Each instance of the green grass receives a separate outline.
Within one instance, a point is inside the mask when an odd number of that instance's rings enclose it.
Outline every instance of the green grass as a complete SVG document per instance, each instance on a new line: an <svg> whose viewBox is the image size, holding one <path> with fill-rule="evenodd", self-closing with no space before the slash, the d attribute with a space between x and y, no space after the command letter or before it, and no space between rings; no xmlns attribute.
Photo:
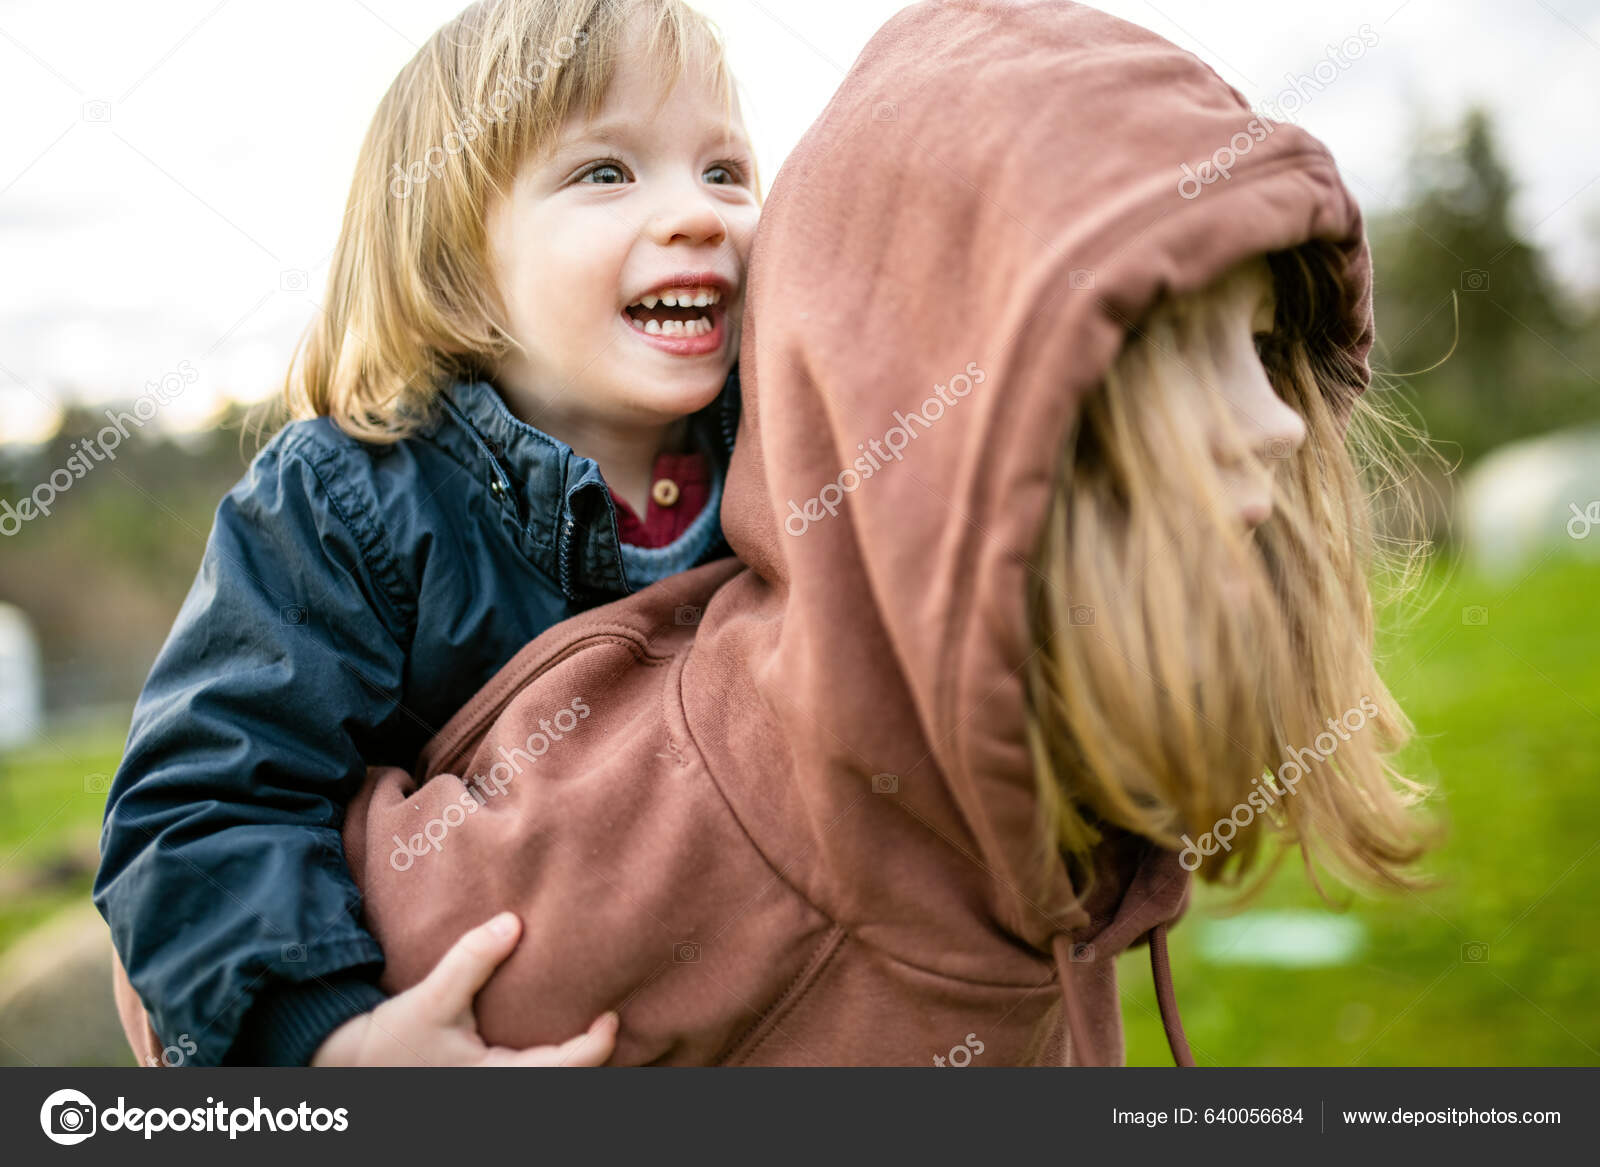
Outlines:
<svg viewBox="0 0 1600 1167"><path fill-rule="evenodd" d="M1171 934L1175 985L1187 1032L1201 1065L1600 1065L1600 1006L1592 908L1600 899L1600 825L1596 779L1600 777L1600 565L1553 561L1521 581L1493 584L1470 576L1436 577L1425 593L1437 598L1402 638L1391 636L1385 678L1416 726L1420 739L1406 755L1407 770L1438 788L1433 805L1448 827L1447 839L1426 865L1440 883L1428 892L1357 898L1347 913L1366 930L1366 946L1347 963L1322 969L1248 966L1206 960L1203 941L1228 894L1199 888L1188 915ZM1120 961L1130 1065L1170 1065L1150 983L1147 957L1141 949ZM1297 868L1286 862L1277 880L1249 910L1324 910ZM1464 623L1463 608L1486 608L1487 623Z"/></svg>
<svg viewBox="0 0 1600 1167"><path fill-rule="evenodd" d="M17 938L59 909L88 898L93 873L80 871L46 886L33 886L33 873L66 860L90 858L94 852L105 801L106 789L121 753L123 725L73 733L64 741L59 735L0 760L0 889L0 953Z"/></svg>

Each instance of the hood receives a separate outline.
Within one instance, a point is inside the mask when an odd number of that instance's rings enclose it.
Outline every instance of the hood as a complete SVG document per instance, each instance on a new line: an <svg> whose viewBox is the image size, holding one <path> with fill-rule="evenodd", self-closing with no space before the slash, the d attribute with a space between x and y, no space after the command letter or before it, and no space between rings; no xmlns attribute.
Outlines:
<svg viewBox="0 0 1600 1167"><path fill-rule="evenodd" d="M1206 63L1148 31L1075 3L928 2L900 12L869 44L824 113L786 161L764 210L753 257L742 357L746 423L734 455L723 516L729 544L780 599L784 627L763 670L771 706L799 710L794 730L833 739L830 763L858 770L934 769L961 822L955 838L990 875L989 910L1022 941L1047 949L1095 913L1047 908L1073 899L1064 864L1045 888L1032 878L1038 809L1024 725L1024 664L1031 651L1024 587L1063 449L1083 396L1103 379L1129 329L1161 296L1200 290L1242 259L1320 238L1340 245L1348 264L1343 345L1364 386L1372 331L1369 265L1360 212L1325 147L1294 125L1265 122ZM1181 911L1186 876L1167 852L1144 853L1137 874L1121 859L1117 930L1125 943ZM1145 889L1137 903L1122 894L1137 881Z"/></svg>

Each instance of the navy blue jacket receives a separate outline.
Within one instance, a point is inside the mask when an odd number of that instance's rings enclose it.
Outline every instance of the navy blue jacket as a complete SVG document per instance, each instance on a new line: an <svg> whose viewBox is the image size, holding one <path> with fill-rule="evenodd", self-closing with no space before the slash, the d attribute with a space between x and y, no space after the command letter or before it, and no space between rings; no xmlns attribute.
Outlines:
<svg viewBox="0 0 1600 1167"><path fill-rule="evenodd" d="M479 383L446 390L436 423L387 448L357 442L324 419L292 423L266 444L218 510L199 573L137 702L125 754L109 792L93 898L162 1041L193 1041L192 1063L305 1064L333 1028L385 999L375 984L384 956L359 919L360 898L344 859L340 833L346 806L370 764L412 765L422 745L524 644L566 616L628 593L611 498L595 463L512 416L490 385ZM726 464L739 407L736 372L717 401L693 420L700 441ZM719 530L698 560L727 553Z"/></svg>

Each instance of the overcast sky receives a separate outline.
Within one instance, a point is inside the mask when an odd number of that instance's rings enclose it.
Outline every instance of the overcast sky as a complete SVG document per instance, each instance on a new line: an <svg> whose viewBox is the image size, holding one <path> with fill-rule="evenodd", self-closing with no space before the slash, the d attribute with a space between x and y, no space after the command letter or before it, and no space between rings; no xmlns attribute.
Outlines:
<svg viewBox="0 0 1600 1167"><path fill-rule="evenodd" d="M199 376L161 415L173 426L198 425L227 397L250 400L275 389L322 286L358 145L380 95L421 42L460 6L453 0L81 0L0 0L0 382L0 439L39 429L58 397L127 398L188 362ZM1474 101L1490 107L1521 189L1515 212L1525 232L1548 249L1564 280L1591 289L1600 287L1600 0L1324 0L1313 5L1264 0L1105 0L1097 6L1152 29L1202 56L1253 102L1272 98L1325 56L1326 47L1369 27L1377 42L1296 119L1329 144L1370 217L1392 204L1407 146L1425 125L1450 125ZM901 4L894 0L698 0L725 33L766 182L826 102L865 41Z"/></svg>

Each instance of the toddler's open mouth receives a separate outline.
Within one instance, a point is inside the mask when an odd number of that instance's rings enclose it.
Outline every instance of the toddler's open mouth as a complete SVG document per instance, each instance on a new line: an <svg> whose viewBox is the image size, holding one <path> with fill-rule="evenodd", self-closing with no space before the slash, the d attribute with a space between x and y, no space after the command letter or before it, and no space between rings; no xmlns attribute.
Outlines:
<svg viewBox="0 0 1600 1167"><path fill-rule="evenodd" d="M724 338L726 309L724 301L730 293L719 276L714 282L701 277L693 281L660 287L642 296L624 308L622 314L630 329L642 340L661 350L676 355L701 355L720 349Z"/></svg>
<svg viewBox="0 0 1600 1167"><path fill-rule="evenodd" d="M720 312L721 292L713 288L667 288L658 294L648 294L623 310L636 330L652 335L677 336L697 336L711 332L715 326L714 316Z"/></svg>

